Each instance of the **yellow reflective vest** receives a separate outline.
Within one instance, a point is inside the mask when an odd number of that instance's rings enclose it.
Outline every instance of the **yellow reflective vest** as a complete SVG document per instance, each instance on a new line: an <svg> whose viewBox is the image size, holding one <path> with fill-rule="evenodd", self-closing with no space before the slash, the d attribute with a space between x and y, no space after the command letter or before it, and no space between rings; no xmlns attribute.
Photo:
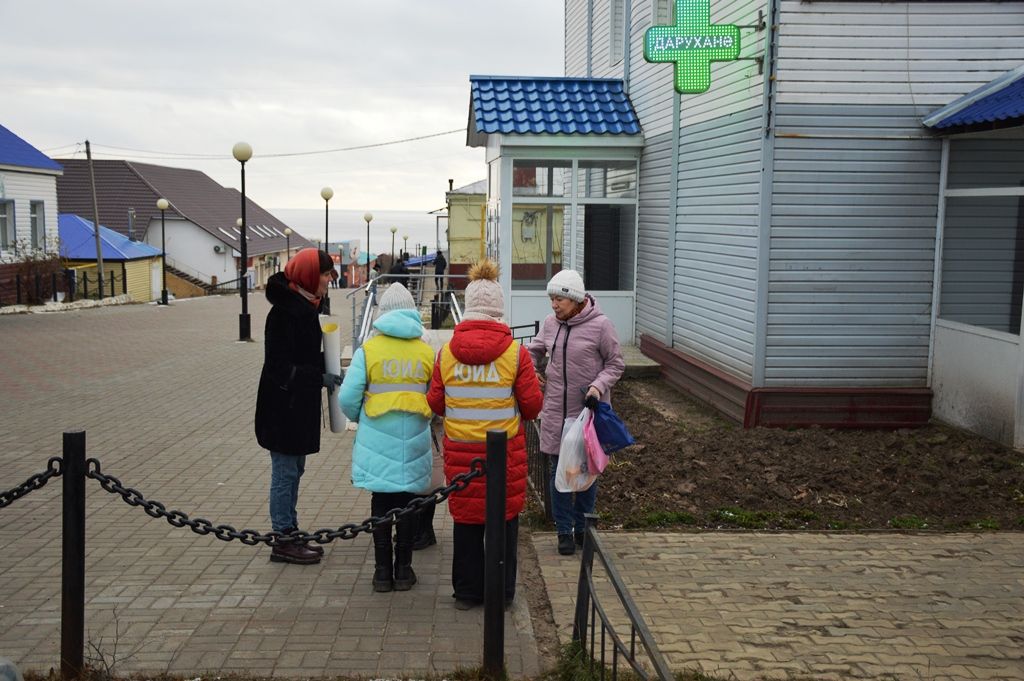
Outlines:
<svg viewBox="0 0 1024 681"><path fill-rule="evenodd" d="M367 383L364 395L364 408L367 415L373 418L394 410L418 414L428 418L433 414L425 398L433 370L434 354L429 345L419 339L405 339L382 335L376 335L364 342L362 346L366 361Z"/></svg>
<svg viewBox="0 0 1024 681"><path fill-rule="evenodd" d="M518 370L519 344L514 340L501 355L489 364L479 365L469 365L458 362L446 344L440 354L440 371L445 388L445 433L450 440L468 442L484 442L488 430L505 430L509 438L516 436L520 426L520 418L514 394L514 386Z"/></svg>

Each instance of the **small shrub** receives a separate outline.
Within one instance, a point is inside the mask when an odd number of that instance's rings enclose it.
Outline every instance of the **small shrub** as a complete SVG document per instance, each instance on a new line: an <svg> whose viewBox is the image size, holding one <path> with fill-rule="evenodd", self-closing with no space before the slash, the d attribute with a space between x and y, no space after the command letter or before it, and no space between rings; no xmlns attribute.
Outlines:
<svg viewBox="0 0 1024 681"><path fill-rule="evenodd" d="M654 511L653 513L649 513L643 517L644 525L648 527L664 527L670 525L695 525L697 521L691 514L684 511Z"/></svg>
<svg viewBox="0 0 1024 681"><path fill-rule="evenodd" d="M890 526L897 529L925 529L928 527L928 523L925 519L912 515L907 515L905 516L899 516L892 518L889 522Z"/></svg>
<svg viewBox="0 0 1024 681"><path fill-rule="evenodd" d="M985 518L980 520L967 523L967 526L972 529L984 531L995 531L1000 529L1000 525L998 521L990 518Z"/></svg>
<svg viewBox="0 0 1024 681"><path fill-rule="evenodd" d="M734 507L718 509L711 512L710 517L712 521L736 526L748 529L760 529L766 527L769 522L777 518L777 514L766 511L751 511Z"/></svg>

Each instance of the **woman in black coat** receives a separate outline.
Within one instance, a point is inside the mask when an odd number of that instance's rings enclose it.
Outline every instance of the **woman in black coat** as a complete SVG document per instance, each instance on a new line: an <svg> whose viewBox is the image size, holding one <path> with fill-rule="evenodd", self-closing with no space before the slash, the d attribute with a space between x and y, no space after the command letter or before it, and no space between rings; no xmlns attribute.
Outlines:
<svg viewBox="0 0 1024 681"><path fill-rule="evenodd" d="M273 275L267 283L266 294L272 306L265 322L265 359L258 390L255 423L256 436L260 445L270 451L272 464L270 495L270 513L273 530L286 534L296 531L298 525L296 507L300 480L304 471L306 454L319 452L321 425L321 390L325 385L331 393L342 377L326 373L321 348L322 334L318 317L322 299L334 274L333 262L327 254L308 247L300 251L286 264L284 272ZM321 548L284 542L273 548L271 561L304 564L318 563L323 552Z"/></svg>

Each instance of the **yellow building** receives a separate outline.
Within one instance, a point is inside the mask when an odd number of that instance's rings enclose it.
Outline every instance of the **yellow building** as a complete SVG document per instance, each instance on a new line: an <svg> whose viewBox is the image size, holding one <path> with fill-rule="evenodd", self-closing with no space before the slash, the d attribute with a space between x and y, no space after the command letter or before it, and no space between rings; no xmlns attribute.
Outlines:
<svg viewBox="0 0 1024 681"><path fill-rule="evenodd" d="M135 302L149 302L160 297L161 285L160 250L144 243L132 241L120 234L100 225L100 236L104 265L103 283L105 296L129 293ZM73 298L96 297L99 286L96 258L95 235L92 222L73 214L60 214L58 221L60 232L60 253L68 268L75 272Z"/></svg>
<svg viewBox="0 0 1024 681"><path fill-rule="evenodd" d="M543 288L550 276L561 269L564 217L564 207L560 205L519 203L513 207L511 248L513 279L523 288ZM449 260L450 274L464 274L471 265L487 255L486 179L447 192ZM547 261L547 253L551 253L551 263Z"/></svg>

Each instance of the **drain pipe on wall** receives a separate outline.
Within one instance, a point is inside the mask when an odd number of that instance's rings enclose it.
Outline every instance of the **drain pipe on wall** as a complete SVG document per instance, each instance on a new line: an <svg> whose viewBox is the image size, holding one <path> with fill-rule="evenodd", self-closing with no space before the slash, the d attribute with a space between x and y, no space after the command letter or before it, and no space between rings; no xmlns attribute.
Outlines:
<svg viewBox="0 0 1024 681"><path fill-rule="evenodd" d="M776 63L775 54L775 44L778 26L779 0L768 0L767 32L764 38L764 70L762 112L762 128L764 132L761 151L762 166L760 179L755 300L755 321L752 376L752 388L765 387L768 303L771 244L771 217L773 200L774 153L775 149L774 108Z"/></svg>
<svg viewBox="0 0 1024 681"><path fill-rule="evenodd" d="M676 275L676 256L678 201L678 185L679 175L681 108L681 95L673 90L672 141L672 159L670 183L668 226L668 250L669 258L667 282L667 313L665 343L668 348L674 347L674 334L673 330L675 303L674 298Z"/></svg>

